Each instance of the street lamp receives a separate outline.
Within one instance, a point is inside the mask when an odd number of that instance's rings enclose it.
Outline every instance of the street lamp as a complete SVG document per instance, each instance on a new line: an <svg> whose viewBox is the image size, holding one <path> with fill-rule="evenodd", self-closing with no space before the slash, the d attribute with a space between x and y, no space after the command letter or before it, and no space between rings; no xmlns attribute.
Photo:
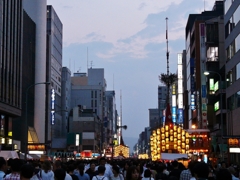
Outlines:
<svg viewBox="0 0 240 180"><path fill-rule="evenodd" d="M220 110L220 114L221 130L221 145L222 147L220 149L222 162L224 160L223 153L223 118L222 107L223 109L222 104L223 104L222 101L223 100L222 97L222 79L221 75L217 72L213 71L206 71L205 70L204 75L208 76L210 73L217 74L219 76L220 84L220 90L219 88L220 92L220 108L221 106Z"/></svg>
<svg viewBox="0 0 240 180"><path fill-rule="evenodd" d="M41 83L36 83L31 85L27 87L26 92L26 96L25 94L26 98L26 100L25 104L26 102L26 105L25 114L26 112L25 117L25 131L26 135L25 140L26 141L25 144L25 151L24 158L26 161L27 157L28 141L28 115L27 117L28 111L28 93L29 89L37 85L43 84L50 85L50 82L39 82Z"/></svg>

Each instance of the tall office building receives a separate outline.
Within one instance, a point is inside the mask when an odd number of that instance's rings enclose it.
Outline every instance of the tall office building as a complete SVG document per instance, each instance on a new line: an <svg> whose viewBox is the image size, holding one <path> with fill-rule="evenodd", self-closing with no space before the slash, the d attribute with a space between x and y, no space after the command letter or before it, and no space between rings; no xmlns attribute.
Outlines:
<svg viewBox="0 0 240 180"><path fill-rule="evenodd" d="M23 0L23 7L26 12L33 21L35 22L36 26L36 34L35 65L35 83L41 83L46 82L46 23L47 18L46 15L47 15L46 8L46 0ZM43 121L45 125L46 109L46 84L37 84L39 85L34 85L35 92L34 105L34 128L36 131L37 136L40 144L45 142L45 126L43 125Z"/></svg>
<svg viewBox="0 0 240 180"><path fill-rule="evenodd" d="M154 108L156 109L149 109L149 127L153 129L156 128L160 127L159 112L158 108Z"/></svg>
<svg viewBox="0 0 240 180"><path fill-rule="evenodd" d="M207 108L207 99L206 78L204 75L206 60L206 46L205 42L206 34L205 29L206 29L205 25L206 21L223 15L223 1L216 1L212 11L205 11L200 14L190 14L187 22L186 29L186 62L182 63L186 65L183 69L186 69L187 73L185 78L187 85L184 92L186 98L186 92L188 97L188 102L185 101L184 107L185 107L184 113L187 114L187 118L186 121L189 121L189 128L195 127L202 129L208 129Z"/></svg>
<svg viewBox="0 0 240 180"><path fill-rule="evenodd" d="M0 0L0 133L1 149L12 149L12 119L15 117L21 116L22 100L21 94L22 92L21 86L22 80L22 13L23 15L22 6L22 1L16 0L9 1L7 0Z"/></svg>
<svg viewBox="0 0 240 180"><path fill-rule="evenodd" d="M240 121L239 122L240 112L240 75L240 20L240 1L226 0L225 1L224 7L225 11L224 19L225 31L225 47L227 55L226 64L226 68L227 86L226 90L227 106L228 113L227 114L227 135L239 135ZM237 156L235 153L235 158ZM239 161L239 155L238 158Z"/></svg>
<svg viewBox="0 0 240 180"><path fill-rule="evenodd" d="M13 124L13 139L18 140L22 142L21 151L24 152L26 151L24 144L26 142L27 136L26 138L27 132L26 127L26 119L27 117L27 122L30 127L33 127L34 121L34 88L29 88L28 92L25 91L31 86L31 85L35 83L35 48L36 40L35 42L36 32L36 26L32 19L29 17L25 11L23 11L23 23L22 54L22 87L21 85L22 91L22 113L21 117L17 118L14 119ZM33 136L34 131L31 131L30 136L32 137L30 138L32 143L37 143L38 141L34 135ZM21 147L17 147L18 150ZM27 112L27 116L26 118L26 114Z"/></svg>
<svg viewBox="0 0 240 180"><path fill-rule="evenodd" d="M67 67L63 67L62 70L62 75L61 82L62 80L61 91L61 100L62 104L61 106L63 111L61 111L62 115L62 137L66 137L67 136L68 126L69 113L71 109L71 72Z"/></svg>
<svg viewBox="0 0 240 180"><path fill-rule="evenodd" d="M164 111L166 107L166 103L167 91L167 87L165 86L158 86L158 102L159 118L160 118L159 121L162 126L164 122Z"/></svg>
<svg viewBox="0 0 240 180"><path fill-rule="evenodd" d="M47 108L46 125L48 140L50 140L53 138L58 138L63 136L62 125L63 124L62 119L62 113L66 110L62 108L62 104L61 93L62 89L61 87L62 59L62 32L63 26L57 14L52 6L48 4L47 9L47 47L46 76L47 81L52 83L47 92ZM52 105L52 93L54 93L54 108ZM51 112L53 108L55 112Z"/></svg>

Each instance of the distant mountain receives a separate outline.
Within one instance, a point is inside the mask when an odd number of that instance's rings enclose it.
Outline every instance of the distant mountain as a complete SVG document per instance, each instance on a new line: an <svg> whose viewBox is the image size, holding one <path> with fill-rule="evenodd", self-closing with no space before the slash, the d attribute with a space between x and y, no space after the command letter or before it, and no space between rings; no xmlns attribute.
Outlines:
<svg viewBox="0 0 240 180"><path fill-rule="evenodd" d="M138 139L139 138L133 137L123 137L123 138L125 145L129 146L130 150L130 154L131 153L133 152L133 148L136 143L137 143Z"/></svg>

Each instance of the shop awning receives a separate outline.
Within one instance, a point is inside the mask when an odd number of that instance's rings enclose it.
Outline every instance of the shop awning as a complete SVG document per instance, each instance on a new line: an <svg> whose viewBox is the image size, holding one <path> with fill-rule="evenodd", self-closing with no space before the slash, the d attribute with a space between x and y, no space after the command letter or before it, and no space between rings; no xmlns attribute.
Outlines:
<svg viewBox="0 0 240 180"><path fill-rule="evenodd" d="M2 157L6 159L7 160L11 158L13 159L18 158L19 158L19 157L16 151L0 151L0 157Z"/></svg>
<svg viewBox="0 0 240 180"><path fill-rule="evenodd" d="M166 160L174 160L188 158L188 155L187 154L183 154L171 153L161 153L161 159Z"/></svg>

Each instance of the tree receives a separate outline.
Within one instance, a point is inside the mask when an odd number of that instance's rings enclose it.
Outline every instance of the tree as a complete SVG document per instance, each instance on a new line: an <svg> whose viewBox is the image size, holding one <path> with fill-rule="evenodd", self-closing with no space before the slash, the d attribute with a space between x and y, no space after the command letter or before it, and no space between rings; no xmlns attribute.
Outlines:
<svg viewBox="0 0 240 180"><path fill-rule="evenodd" d="M173 73L168 74L170 75L162 73L161 73L159 77L160 82L161 82L167 86L167 94L166 105L169 101L169 92L170 86L174 85L173 84L177 79L177 74Z"/></svg>

